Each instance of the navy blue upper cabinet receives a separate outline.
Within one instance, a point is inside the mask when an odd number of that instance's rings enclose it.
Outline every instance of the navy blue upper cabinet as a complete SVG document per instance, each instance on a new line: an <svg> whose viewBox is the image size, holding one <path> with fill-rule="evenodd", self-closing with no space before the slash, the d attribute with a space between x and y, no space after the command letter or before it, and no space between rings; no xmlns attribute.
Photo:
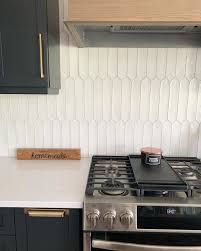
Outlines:
<svg viewBox="0 0 201 251"><path fill-rule="evenodd" d="M16 1L10 0L1 0L0 3L0 93L15 93L46 94L50 93L54 94L58 93L60 86L60 74L59 27L59 8L58 0L20 0Z"/></svg>

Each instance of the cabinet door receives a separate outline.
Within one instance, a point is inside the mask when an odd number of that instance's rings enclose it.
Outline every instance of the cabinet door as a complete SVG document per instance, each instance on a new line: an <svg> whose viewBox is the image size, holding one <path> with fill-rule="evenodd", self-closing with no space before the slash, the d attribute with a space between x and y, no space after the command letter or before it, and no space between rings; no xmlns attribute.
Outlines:
<svg viewBox="0 0 201 251"><path fill-rule="evenodd" d="M75 209L67 210L64 217L56 217L55 210L50 209L40 212L40 210L34 209L16 209L15 212L16 236L17 244L17 250L24 251L82 251L82 214L81 210Z"/></svg>
<svg viewBox="0 0 201 251"><path fill-rule="evenodd" d="M40 211L35 214L33 209L32 214L27 214L26 220L27 230L27 251L66 251L70 250L69 243L69 215L67 214L63 217L54 217L54 211L48 209L45 214L40 216Z"/></svg>
<svg viewBox="0 0 201 251"><path fill-rule="evenodd" d="M16 251L16 241L14 236L0 236L0 250L3 251Z"/></svg>
<svg viewBox="0 0 201 251"><path fill-rule="evenodd" d="M15 228L14 221L15 223L14 216L14 209L10 208L0 208L0 236L3 235L15 235ZM1 248L0 250L1 251Z"/></svg>
<svg viewBox="0 0 201 251"><path fill-rule="evenodd" d="M15 1L11 0L0 0L0 21L1 43L0 67L3 68L3 80L0 84L4 86L25 87L48 87L47 54L47 45L46 0L19 0Z"/></svg>

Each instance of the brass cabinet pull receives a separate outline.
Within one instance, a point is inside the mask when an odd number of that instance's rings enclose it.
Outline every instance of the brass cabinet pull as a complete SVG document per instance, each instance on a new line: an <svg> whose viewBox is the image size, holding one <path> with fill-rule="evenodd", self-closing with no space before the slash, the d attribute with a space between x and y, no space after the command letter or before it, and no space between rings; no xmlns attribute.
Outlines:
<svg viewBox="0 0 201 251"><path fill-rule="evenodd" d="M44 68L43 53L43 46L42 35L43 34L39 33L39 43L40 57L40 75L41 79L44 79L45 77L44 72Z"/></svg>
<svg viewBox="0 0 201 251"><path fill-rule="evenodd" d="M69 210L65 209L24 209L24 213L29 216L32 217L37 217L41 218L39 217L55 218L62 218L69 214Z"/></svg>

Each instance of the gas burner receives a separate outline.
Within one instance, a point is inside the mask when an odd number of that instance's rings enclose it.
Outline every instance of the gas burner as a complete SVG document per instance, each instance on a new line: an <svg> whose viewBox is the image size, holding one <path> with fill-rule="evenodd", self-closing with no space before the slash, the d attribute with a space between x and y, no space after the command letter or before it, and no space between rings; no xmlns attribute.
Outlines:
<svg viewBox="0 0 201 251"><path fill-rule="evenodd" d="M108 181L106 181L102 184L101 185L101 190L99 190L99 193L103 195L118 196L124 196L128 195L128 191L125 188L124 184L122 182L118 181L106 180Z"/></svg>
<svg viewBox="0 0 201 251"><path fill-rule="evenodd" d="M180 176L182 178L186 181L191 180L189 181L194 180L198 180L198 179L196 175L195 171L187 166L183 166L184 165L180 166L173 166L173 167L177 172Z"/></svg>
<svg viewBox="0 0 201 251"><path fill-rule="evenodd" d="M119 168L118 168L119 166L115 164L115 166L112 161L111 161L109 165L106 166L105 173L106 177L109 178L113 179L121 176L120 171L119 173Z"/></svg>

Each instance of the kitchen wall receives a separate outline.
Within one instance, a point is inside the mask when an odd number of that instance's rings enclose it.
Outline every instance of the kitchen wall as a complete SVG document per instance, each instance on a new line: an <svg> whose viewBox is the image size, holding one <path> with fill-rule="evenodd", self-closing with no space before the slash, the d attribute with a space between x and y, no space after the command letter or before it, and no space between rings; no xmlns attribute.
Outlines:
<svg viewBox="0 0 201 251"><path fill-rule="evenodd" d="M161 147L166 155L178 155L201 156L201 49L111 49L107 48L83 49L76 48L66 32L62 20L64 8L61 0L61 66L62 88L59 96L5 95L0 95L0 156L14 156L16 147L81 147L83 156L95 154L115 154L138 153L142 146L151 146Z"/></svg>

